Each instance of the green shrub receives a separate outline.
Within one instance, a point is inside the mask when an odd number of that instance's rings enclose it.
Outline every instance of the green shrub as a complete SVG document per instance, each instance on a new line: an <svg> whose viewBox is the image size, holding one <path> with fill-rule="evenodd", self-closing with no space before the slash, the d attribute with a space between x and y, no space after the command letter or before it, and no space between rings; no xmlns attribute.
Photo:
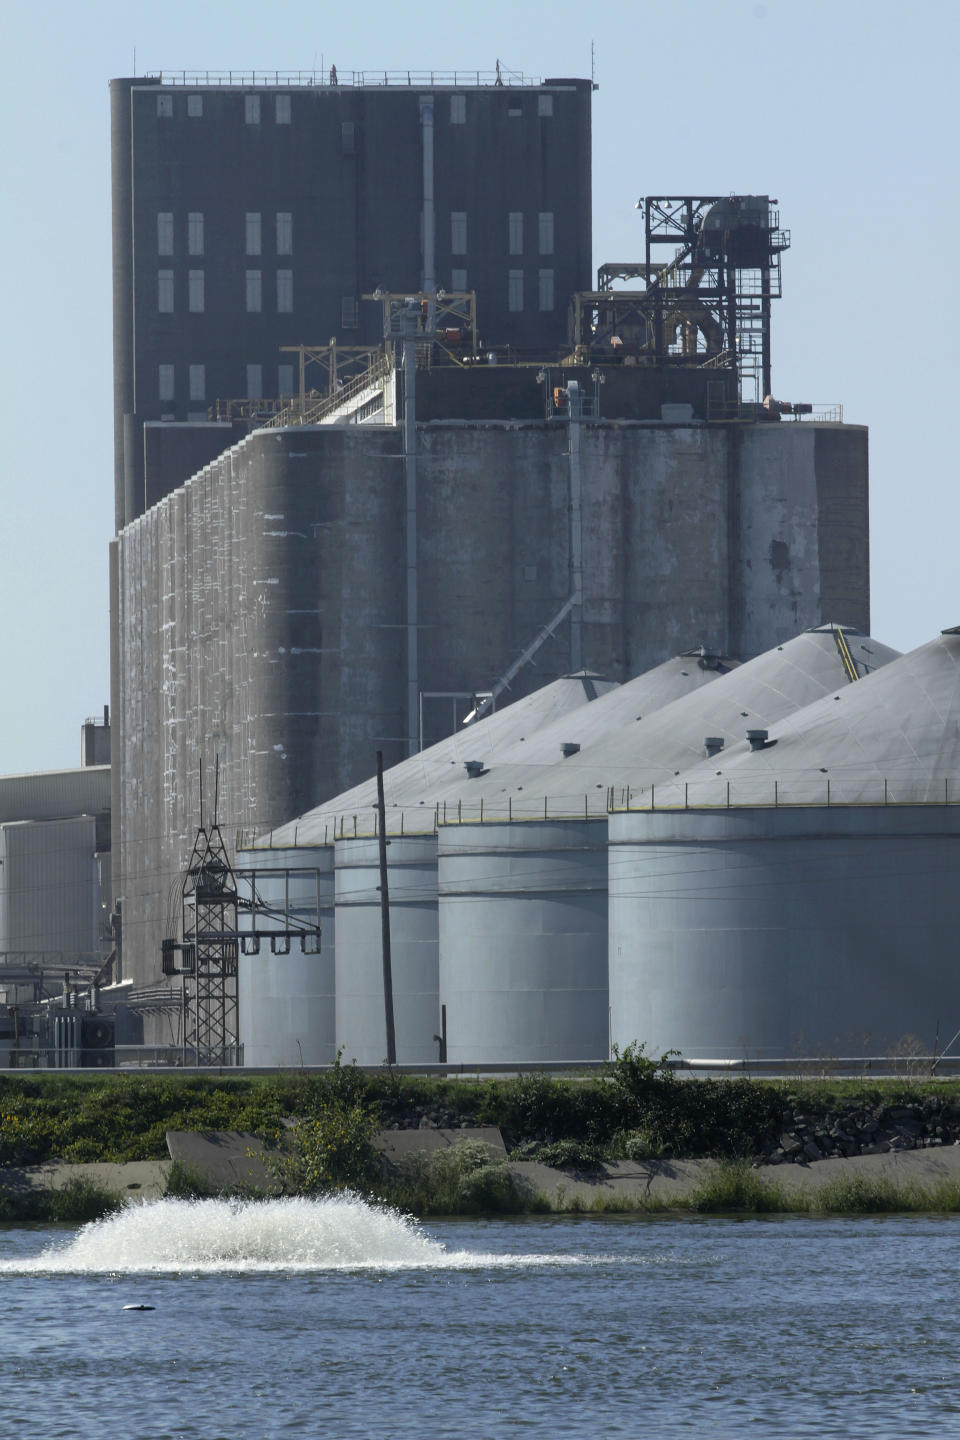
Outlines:
<svg viewBox="0 0 960 1440"><path fill-rule="evenodd" d="M27 1188L12 1190L0 1186L0 1221L10 1223L83 1223L100 1218L120 1209L126 1203L124 1198L106 1189L93 1180L81 1176L69 1180L61 1187Z"/></svg>
<svg viewBox="0 0 960 1440"><path fill-rule="evenodd" d="M750 1212L757 1213L781 1213L803 1208L787 1197L781 1186L761 1179L743 1163L728 1163L719 1165L714 1175L701 1183L683 1202L684 1207L696 1213Z"/></svg>
<svg viewBox="0 0 960 1440"><path fill-rule="evenodd" d="M167 1173L164 1189L165 1198L191 1199L214 1198L223 1193L201 1169L178 1160L172 1163Z"/></svg>
<svg viewBox="0 0 960 1440"><path fill-rule="evenodd" d="M288 1151L278 1158L265 1157L268 1170L273 1172L285 1193L316 1195L334 1189L366 1189L380 1172L380 1159L371 1142L379 1127L378 1116L360 1100L341 1100L330 1097L312 1115L298 1119L286 1135Z"/></svg>
<svg viewBox="0 0 960 1440"><path fill-rule="evenodd" d="M550 1210L546 1199L517 1184L507 1164L493 1159L490 1147L481 1141L465 1140L428 1154L423 1152L408 1157L376 1186L377 1197L422 1216L426 1215L476 1213L520 1213Z"/></svg>
<svg viewBox="0 0 960 1440"><path fill-rule="evenodd" d="M46 1218L53 1222L85 1222L97 1219L121 1209L125 1203L124 1197L106 1189L93 1180L80 1176L68 1180L62 1185L45 1192L49 1199L49 1207Z"/></svg>
<svg viewBox="0 0 960 1440"><path fill-rule="evenodd" d="M816 1190L810 1197L810 1209L825 1213L836 1214L864 1214L901 1213L913 1210L933 1208L934 1192L919 1191L913 1186L902 1187L881 1176L855 1175L834 1180Z"/></svg>
<svg viewBox="0 0 960 1440"><path fill-rule="evenodd" d="M662 1140L655 1134L644 1127L627 1133L622 1133L614 1138L611 1147L611 1155L634 1162L642 1162L659 1158L663 1155Z"/></svg>
<svg viewBox="0 0 960 1440"><path fill-rule="evenodd" d="M615 1043L612 1048L613 1060L605 1065L604 1073L613 1088L629 1102L642 1103L660 1087L676 1083L676 1077L669 1063L671 1058L679 1056L679 1052L674 1050L666 1052L657 1060L647 1056L644 1043L633 1042L621 1049Z"/></svg>
<svg viewBox="0 0 960 1440"><path fill-rule="evenodd" d="M574 1139L564 1139L541 1144L529 1144L513 1152L511 1158L537 1161L542 1164L556 1168L594 1172L601 1169L606 1159L606 1153L601 1147Z"/></svg>

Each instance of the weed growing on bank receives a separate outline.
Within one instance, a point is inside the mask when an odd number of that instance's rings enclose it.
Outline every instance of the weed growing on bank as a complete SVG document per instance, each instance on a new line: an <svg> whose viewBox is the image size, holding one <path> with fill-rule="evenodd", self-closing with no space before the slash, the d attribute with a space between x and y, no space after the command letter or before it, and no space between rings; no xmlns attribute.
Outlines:
<svg viewBox="0 0 960 1440"><path fill-rule="evenodd" d="M678 1207L700 1214L713 1213L748 1213L762 1214L791 1212L797 1208L793 1197L788 1197L782 1186L760 1178L744 1163L729 1163L718 1166L716 1172L678 1202Z"/></svg>
<svg viewBox="0 0 960 1440"><path fill-rule="evenodd" d="M83 1223L99 1219L121 1208L125 1202L124 1198L106 1189L90 1179L81 1176L70 1179L61 1186L41 1188L16 1188L0 1187L0 1223Z"/></svg>

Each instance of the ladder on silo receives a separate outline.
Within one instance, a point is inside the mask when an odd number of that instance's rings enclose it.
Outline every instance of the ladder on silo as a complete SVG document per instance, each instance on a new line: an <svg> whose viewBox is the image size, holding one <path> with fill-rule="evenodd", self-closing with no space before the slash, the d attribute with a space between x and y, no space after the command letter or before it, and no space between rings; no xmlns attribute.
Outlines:
<svg viewBox="0 0 960 1440"><path fill-rule="evenodd" d="M850 682L856 681L861 678L846 638L841 627L837 625L834 632L837 647L844 670Z"/></svg>

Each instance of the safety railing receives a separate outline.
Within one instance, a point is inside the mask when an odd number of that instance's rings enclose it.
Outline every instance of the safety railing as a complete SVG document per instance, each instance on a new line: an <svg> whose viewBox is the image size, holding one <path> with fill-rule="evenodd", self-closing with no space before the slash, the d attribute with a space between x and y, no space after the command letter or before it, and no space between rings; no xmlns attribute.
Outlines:
<svg viewBox="0 0 960 1440"><path fill-rule="evenodd" d="M629 786L613 787L610 792L609 812L741 809L926 807L941 808L960 805L960 777L946 777L921 781L900 777L877 778L868 780L836 778L824 775L822 782L815 782L808 776L746 780L741 778L694 781L670 781L634 789Z"/></svg>
<svg viewBox="0 0 960 1440"><path fill-rule="evenodd" d="M180 71L148 72L144 78L158 82L165 86L202 87L285 87L366 88L382 87L453 88L506 87L540 88L543 83L542 78L500 68L493 71L431 71L341 70L330 66L322 70Z"/></svg>
<svg viewBox="0 0 960 1440"><path fill-rule="evenodd" d="M839 781L825 777L822 787L812 785L808 778L753 781L674 781L634 788L627 784L603 787L581 795L509 796L504 800L448 800L416 808L398 806L386 815L386 834L391 837L426 837L445 827L462 825L515 824L550 821L605 821L610 813L690 810L923 807L938 808L960 806L960 776L919 784L894 778L869 781ZM379 833L378 811L372 807L360 807L315 821L300 834L297 827L281 841L274 841L272 833L247 829L236 832L237 850L324 847L343 839L375 839Z"/></svg>
<svg viewBox="0 0 960 1440"><path fill-rule="evenodd" d="M378 385L391 374L392 368L390 358L385 355L377 358L364 373L348 378L333 393L315 397L308 396L302 409L298 399L284 402L282 408L264 421L263 428L283 428L294 425L309 425L318 424L370 388Z"/></svg>
<svg viewBox="0 0 960 1440"><path fill-rule="evenodd" d="M708 386L706 416L708 423L762 423L777 420L783 422L843 423L843 405L838 403L813 403L801 406L785 402L776 409L766 408L761 404L741 399L731 399L721 393L711 394Z"/></svg>
<svg viewBox="0 0 960 1440"><path fill-rule="evenodd" d="M247 398L217 399L208 409L207 418L212 421L259 420L267 423L290 404L289 400L270 398L255 399Z"/></svg>

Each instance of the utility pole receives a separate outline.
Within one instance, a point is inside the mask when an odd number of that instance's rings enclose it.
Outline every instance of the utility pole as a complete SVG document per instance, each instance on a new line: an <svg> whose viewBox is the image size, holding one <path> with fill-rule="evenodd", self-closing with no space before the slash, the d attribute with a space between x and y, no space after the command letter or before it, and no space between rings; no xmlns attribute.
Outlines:
<svg viewBox="0 0 960 1440"><path fill-rule="evenodd" d="M380 892L382 930L382 961L387 1051L386 1061L389 1066L396 1065L396 1050L392 974L388 879L387 868L385 806L383 778L383 751L377 751L377 790Z"/></svg>

